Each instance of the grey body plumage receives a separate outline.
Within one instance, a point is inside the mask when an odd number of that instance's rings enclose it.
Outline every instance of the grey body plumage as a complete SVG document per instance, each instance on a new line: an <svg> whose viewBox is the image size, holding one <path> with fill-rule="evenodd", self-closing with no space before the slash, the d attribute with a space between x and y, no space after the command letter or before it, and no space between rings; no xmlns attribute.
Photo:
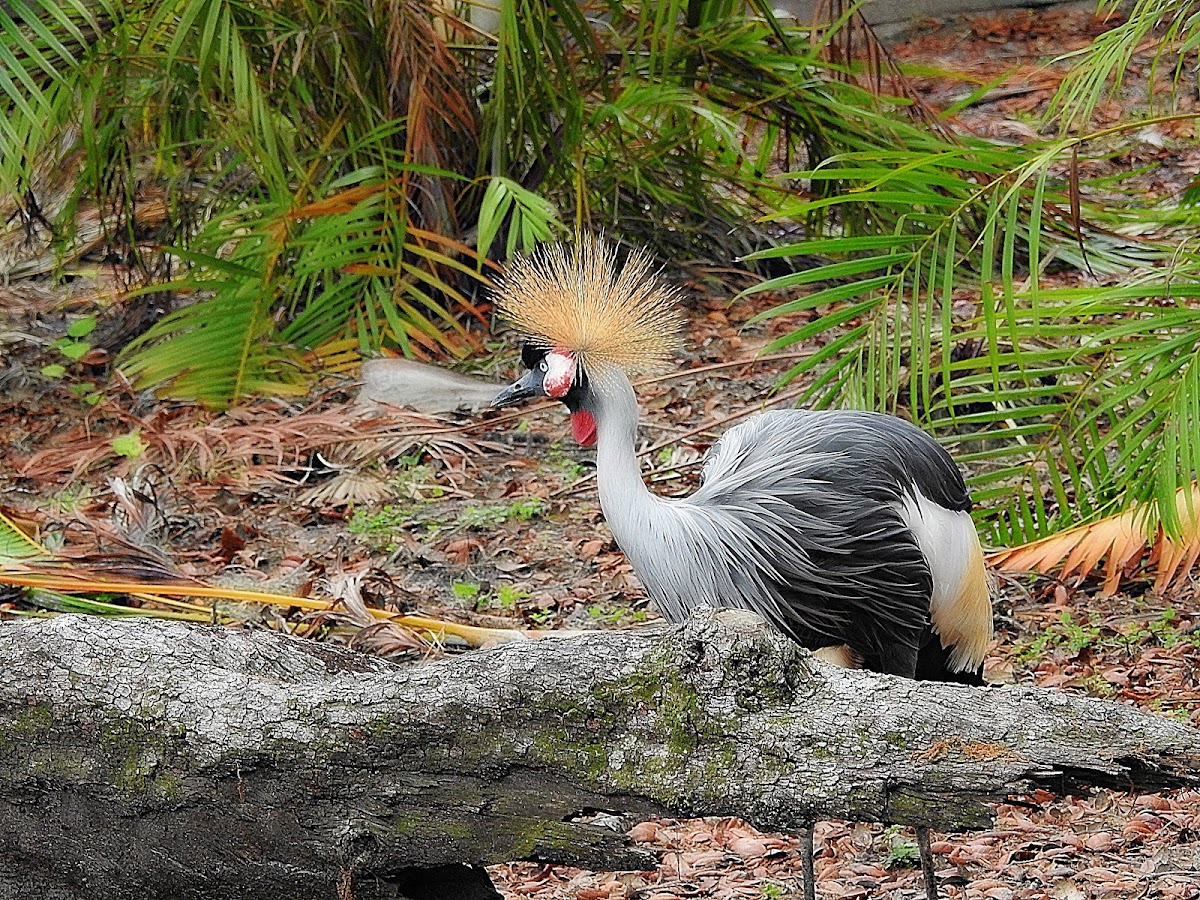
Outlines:
<svg viewBox="0 0 1200 900"><path fill-rule="evenodd" d="M931 572L897 505L920 481L926 496L952 497L959 508L969 504L961 477L939 446L915 428L893 417L867 413L789 411L766 412L729 431L714 448L706 461L702 486L692 496L678 502L678 509L695 523L693 536L719 557L714 567L735 573L737 604L749 607L809 647L847 643L859 653L866 667L907 673L930 629L929 598L932 589ZM666 615L684 616L696 597L655 597ZM718 606L729 593L717 592L704 600ZM691 560L704 553L685 553L670 553L671 558Z"/></svg>
<svg viewBox="0 0 1200 900"><path fill-rule="evenodd" d="M969 497L956 467L938 444L907 422L874 413L788 411L766 412L728 431L707 457L701 487L688 498L657 498L644 485L633 451L638 409L631 385L619 369L592 373L573 401L596 419L599 440L597 464L601 503L613 533L657 607L668 620L679 621L699 605L751 609L809 648L847 644L867 668L914 677L923 647L931 642L932 571L903 515L903 500L920 494L952 510L970 509Z"/></svg>

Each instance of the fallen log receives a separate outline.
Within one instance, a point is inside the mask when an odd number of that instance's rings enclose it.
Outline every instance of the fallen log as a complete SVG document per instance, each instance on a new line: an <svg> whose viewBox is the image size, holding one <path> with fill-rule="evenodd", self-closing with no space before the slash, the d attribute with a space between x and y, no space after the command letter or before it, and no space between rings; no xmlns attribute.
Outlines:
<svg viewBox="0 0 1200 900"><path fill-rule="evenodd" d="M1045 786L1057 792L1105 785L1142 792L1196 783L1200 776L1200 732L1121 704L1034 689L922 683L826 667L748 614L702 611L683 627L595 633L514 644L429 663L404 665L270 632L243 632L137 619L115 621L74 616L0 623L0 898L100 899L155 896L189 898L495 896L481 864L526 858L606 869L652 868L653 858L595 820L599 810L625 817L737 815L764 829L790 831L817 817L922 824L949 831L986 828L993 818L987 803Z"/></svg>

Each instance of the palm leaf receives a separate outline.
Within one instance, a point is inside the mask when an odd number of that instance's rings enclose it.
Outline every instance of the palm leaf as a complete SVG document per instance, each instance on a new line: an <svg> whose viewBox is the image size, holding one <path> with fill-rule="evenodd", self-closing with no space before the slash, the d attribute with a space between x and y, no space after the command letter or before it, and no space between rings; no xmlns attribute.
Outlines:
<svg viewBox="0 0 1200 900"><path fill-rule="evenodd" d="M22 529L12 518L0 511L0 561L7 560L16 560L45 555L48 551Z"/></svg>
<svg viewBox="0 0 1200 900"><path fill-rule="evenodd" d="M1140 122L1030 148L939 144L935 135L925 137L926 151L846 153L796 177L840 184L838 193L785 205L778 215L811 220L838 211L832 228L851 228L853 235L820 237L776 251L771 255L822 255L835 261L766 282L751 290L786 290L814 284L819 290L782 303L757 319L808 309L819 314L768 347L768 352L801 341L831 342L796 365L788 376L812 378L803 401L820 406L849 405L906 413L936 433L968 467L990 540L1003 545L1023 544L1081 521L1094 521L1137 503L1147 503L1147 529L1162 525L1173 539L1182 539L1186 520L1177 517L1174 496L1200 476L1197 448L1200 312L1194 304L1200 261L1188 243L1121 238L1123 227L1142 229L1149 212L1113 204L1111 187L1051 180L1051 165L1076 162L1080 149L1145 123ZM1140 273L1115 287L1081 289L1043 288L1037 274L1051 257L1100 273ZM1197 223L1174 211L1167 216L1173 228Z"/></svg>
<svg viewBox="0 0 1200 900"><path fill-rule="evenodd" d="M294 391L306 382L299 351L354 333L371 351L388 342L409 349L414 332L459 354L476 342L461 327L460 314L478 315L467 288L447 277L447 266L428 257L428 242L408 237L409 225L456 236L456 205L463 178L454 171L473 165L478 110L462 68L419 3L375 4L346 3L247 4L231 0L161 0L128 6L97 0L23 0L0 8L0 190L25 198L66 237L80 204L97 203L111 236L133 243L136 206L150 179L162 184L171 203L163 230L174 234L178 250L159 262L165 268L183 260L197 270L167 286L203 298L196 306L176 311L122 357L140 383L216 405L256 392ZM46 174L30 177L34 159ZM434 334L447 324L455 338ZM232 261L239 269L222 268L216 260Z"/></svg>
<svg viewBox="0 0 1200 900"><path fill-rule="evenodd" d="M1043 573L1057 572L1063 579L1088 576L1103 563L1104 569L1103 591L1107 594L1115 593L1128 573L1138 564L1146 562L1156 571L1154 590L1161 593L1182 582L1200 558L1200 484L1179 490L1172 505L1174 518L1181 523L1181 537L1175 540L1162 528L1150 524L1167 516L1154 508L1156 501L1039 540L990 555L989 562L996 567L1013 572L1033 571Z"/></svg>
<svg viewBox="0 0 1200 900"><path fill-rule="evenodd" d="M0 565L0 584L34 589L33 600L41 608L49 611L124 616L135 615L211 622L214 611L198 605L191 609L134 607L86 596L90 594L112 595L131 594L143 600L177 606L175 598L186 597L301 609L314 613L335 611L336 601L209 585L196 581L181 579L175 583L164 583L158 579L115 578L103 570L89 570L86 559L66 561L56 560L41 564L11 562ZM545 632L487 628L370 608L369 613L373 618L426 634L431 641L440 642L448 635L453 635L474 646L527 639L542 636Z"/></svg>
<svg viewBox="0 0 1200 900"><path fill-rule="evenodd" d="M1127 19L1101 34L1089 47L1067 55L1062 59L1077 58L1077 63L1062 82L1051 101L1048 116L1066 129L1088 121L1099 103L1107 96L1116 96L1135 53L1140 51L1148 40L1157 46L1147 83L1151 91L1155 91L1159 66L1166 63L1172 71L1172 85L1178 87L1185 73L1184 62L1200 42L1200 17L1192 0L1138 0L1129 11ZM1122 4L1113 0L1102 0L1101 10L1113 15L1121 11Z"/></svg>
<svg viewBox="0 0 1200 900"><path fill-rule="evenodd" d="M427 232L410 229L397 195L398 181L367 172L337 181L338 189L306 204L260 204L208 224L193 240L193 249L176 251L193 263L194 273L150 290L198 291L202 299L165 317L127 347L119 360L126 373L140 385L160 385L171 394L219 407L252 394L289 394L307 390L310 375L301 351L357 334L362 352L389 340L411 352L413 339L460 355L476 343L447 305L483 317L456 282L461 278L479 281L476 269L440 251ZM275 310L286 309L290 320L282 329L275 323Z"/></svg>

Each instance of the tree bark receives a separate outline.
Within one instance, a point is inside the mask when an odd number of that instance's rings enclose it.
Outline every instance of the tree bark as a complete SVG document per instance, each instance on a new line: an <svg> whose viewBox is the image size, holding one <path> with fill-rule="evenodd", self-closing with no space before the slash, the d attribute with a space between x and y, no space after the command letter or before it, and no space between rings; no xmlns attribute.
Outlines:
<svg viewBox="0 0 1200 900"><path fill-rule="evenodd" d="M269 632L240 632L147 620L68 617L0 624L0 898L353 898L438 895L437 877L457 883L444 896L492 895L480 864L528 858L608 869L652 867L653 859L591 815L606 810L624 817L738 815L765 829L790 831L817 817L922 824L945 830L983 829L993 818L986 803L1041 787L1060 790L1101 785L1144 791L1197 783L1200 732L1129 706L1035 689L923 683L826 667L748 614L702 611L683 627L597 633L513 644L424 664L403 665Z"/></svg>

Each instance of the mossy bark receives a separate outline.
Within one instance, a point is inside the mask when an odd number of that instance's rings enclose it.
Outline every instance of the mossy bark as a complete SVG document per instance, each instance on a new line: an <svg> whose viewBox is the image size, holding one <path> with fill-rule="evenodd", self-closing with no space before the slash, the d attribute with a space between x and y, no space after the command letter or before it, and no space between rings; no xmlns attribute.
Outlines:
<svg viewBox="0 0 1200 900"><path fill-rule="evenodd" d="M0 886L0 897L105 898L395 897L433 869L530 858L600 868L640 868L652 860L593 815L608 810L630 821L654 815L740 815L767 829L790 830L815 817L925 824L948 831L984 827L992 820L987 802L1044 786L1057 789L1110 784L1137 790L1195 783L1200 765L1200 732L1114 703L1023 688L980 688L923 683L826 667L746 614L704 612L680 628L598 633L516 644L426 664L405 666L271 633L246 633L145 620L114 621L75 617L0 623Z"/></svg>

